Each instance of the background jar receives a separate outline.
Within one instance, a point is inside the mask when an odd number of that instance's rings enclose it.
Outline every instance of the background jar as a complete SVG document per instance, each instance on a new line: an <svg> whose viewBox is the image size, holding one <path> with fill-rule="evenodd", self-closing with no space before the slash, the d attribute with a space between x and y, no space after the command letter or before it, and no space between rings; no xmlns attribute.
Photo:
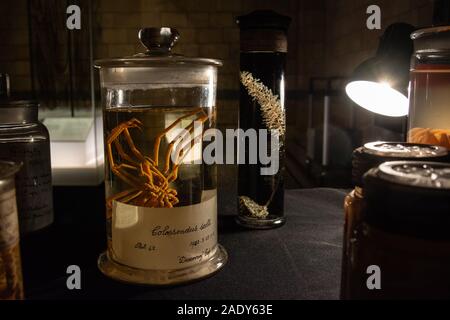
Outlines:
<svg viewBox="0 0 450 320"><path fill-rule="evenodd" d="M346 197L344 201L344 211L345 215L341 281L341 298L346 299L349 295L349 274L351 271L352 260L351 250L356 246L355 242L355 238L357 234L357 229L361 222L362 209L364 196L363 177L366 172L386 161L405 160L414 160L444 162L450 162L450 156L446 148L439 146L399 142L374 142L365 144L363 147L357 148L353 153L352 168L352 179L355 187Z"/></svg>
<svg viewBox="0 0 450 320"><path fill-rule="evenodd" d="M24 298L22 277L19 238L19 228L16 197L15 186L15 176L22 166L16 163L0 161L0 300L12 300Z"/></svg>
<svg viewBox="0 0 450 320"><path fill-rule="evenodd" d="M411 69L409 130L408 135L408 142L423 143L443 146L450 149L450 110L449 106L450 96L450 26L437 27L417 30L411 36L414 41L415 52L412 58Z"/></svg>
<svg viewBox="0 0 450 320"><path fill-rule="evenodd" d="M347 299L415 299L450 298L450 237L448 231L450 224L449 214L450 210L450 165L445 163L406 161L384 162L378 168L370 170L364 177L364 196L361 222L356 233L355 241L351 243L351 263L348 267L350 271L348 281L349 285ZM376 266L380 270L381 290L369 290L367 283L370 274L366 273L369 266Z"/></svg>
<svg viewBox="0 0 450 320"><path fill-rule="evenodd" d="M23 163L23 167L16 176L16 191L17 195L20 226L20 231L23 235L43 229L51 225L54 221L50 148L49 134L47 129L38 119L38 103L34 101L23 101L1 100L0 105L0 159L3 160Z"/></svg>

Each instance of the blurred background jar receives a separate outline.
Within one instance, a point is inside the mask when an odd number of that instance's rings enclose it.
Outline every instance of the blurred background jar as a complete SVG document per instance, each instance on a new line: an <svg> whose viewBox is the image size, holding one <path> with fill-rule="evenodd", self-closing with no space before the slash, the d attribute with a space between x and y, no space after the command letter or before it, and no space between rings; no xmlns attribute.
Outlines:
<svg viewBox="0 0 450 320"><path fill-rule="evenodd" d="M16 182L20 227L20 231L22 235L40 230L52 224L54 219L53 210L52 187L49 133L47 129L38 119L38 103L34 101L19 100L15 101L8 98L7 96L0 100L0 160L20 162L24 165L16 177Z"/></svg>
<svg viewBox="0 0 450 320"><path fill-rule="evenodd" d="M408 141L417 143L438 144L450 149L450 107L449 103L450 99L450 26L441 26L437 27L418 30L410 35L414 42L415 51L412 59L411 72L410 105L410 111Z"/></svg>
<svg viewBox="0 0 450 320"><path fill-rule="evenodd" d="M357 227L361 221L362 206L364 196L363 177L366 172L386 161L403 160L413 160L443 162L449 162L449 154L446 148L439 146L398 142L373 142L365 144L363 147L358 148L353 152L352 169L352 179L355 187L346 197L344 202L345 216L342 264L341 285L341 298L345 299L348 298L348 290L350 285L348 282L350 278L348 274L352 269L348 267L352 264L350 248L355 241L355 236L357 232Z"/></svg>
<svg viewBox="0 0 450 320"><path fill-rule="evenodd" d="M361 214L361 221L355 230L353 239L350 243L350 262L347 266L348 276L347 299L416 299L450 298L450 235L448 231L450 227L450 165L446 163L410 161L395 161L382 163L378 168L370 170L364 177L364 195Z"/></svg>
<svg viewBox="0 0 450 320"><path fill-rule="evenodd" d="M0 161L0 300L24 299L23 290L22 275L20 254L19 237L19 229L14 176L20 169L21 165L16 163Z"/></svg>

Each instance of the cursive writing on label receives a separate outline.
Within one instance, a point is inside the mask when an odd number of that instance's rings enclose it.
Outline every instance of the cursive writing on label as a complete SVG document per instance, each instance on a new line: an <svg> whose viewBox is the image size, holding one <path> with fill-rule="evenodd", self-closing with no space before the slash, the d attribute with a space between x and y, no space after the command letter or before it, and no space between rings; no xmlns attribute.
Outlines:
<svg viewBox="0 0 450 320"><path fill-rule="evenodd" d="M151 251L155 251L157 250L156 246L150 244L139 242L137 242L134 247L136 249Z"/></svg>
<svg viewBox="0 0 450 320"><path fill-rule="evenodd" d="M118 202L113 202L112 227L112 246L115 258L118 262L135 268L157 270L162 270L184 268L203 262L211 258L217 251L217 231L216 190L204 194L202 202L194 205L170 208L155 208L139 207Z"/></svg>
<svg viewBox="0 0 450 320"><path fill-rule="evenodd" d="M211 221L209 218L206 222L201 224L200 227L196 224L196 225L186 227L185 229L181 229L173 228L168 225L167 225L163 227L160 225L156 226L152 231L152 236L171 236L182 235L190 233L196 232L199 230L203 230L211 226Z"/></svg>

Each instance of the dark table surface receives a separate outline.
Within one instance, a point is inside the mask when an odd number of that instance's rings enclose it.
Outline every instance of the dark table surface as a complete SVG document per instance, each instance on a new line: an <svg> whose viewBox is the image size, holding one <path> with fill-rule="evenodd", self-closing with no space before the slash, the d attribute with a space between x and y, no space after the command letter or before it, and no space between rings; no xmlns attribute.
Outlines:
<svg viewBox="0 0 450 320"><path fill-rule="evenodd" d="M64 199L62 204L56 204L57 223L50 229L22 240L22 253L26 296L30 299L105 299L113 298L138 299L314 299L338 299L339 295L343 218L343 200L345 195L343 191L331 189L318 189L286 190L285 207L287 222L283 227L271 230L247 230L239 227L233 222L236 212L235 201L219 194L219 241L228 251L229 261L223 270L212 277L192 284L162 288L129 285L110 280L101 274L96 265L96 260L100 252L106 247L104 221L101 197L97 196L95 192L103 192L99 190L62 190L55 192L55 198ZM79 265L82 273L82 289L69 291L66 286L66 268L70 265Z"/></svg>

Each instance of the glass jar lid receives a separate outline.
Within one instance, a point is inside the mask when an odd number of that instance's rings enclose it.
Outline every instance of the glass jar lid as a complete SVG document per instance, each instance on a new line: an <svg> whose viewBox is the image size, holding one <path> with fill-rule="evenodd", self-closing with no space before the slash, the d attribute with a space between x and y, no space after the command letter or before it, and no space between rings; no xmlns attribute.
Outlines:
<svg viewBox="0 0 450 320"><path fill-rule="evenodd" d="M439 27L434 27L419 29L411 34L411 38L414 42L415 51L419 53L424 52L436 52L450 50L450 26L437 26Z"/></svg>
<svg viewBox="0 0 450 320"><path fill-rule="evenodd" d="M38 110L39 104L37 101L29 100L15 100L5 99L0 101L0 124L24 123L29 122L37 122L38 118Z"/></svg>
<svg viewBox="0 0 450 320"><path fill-rule="evenodd" d="M399 142L391 142L378 141L367 143L362 147L358 148L353 152L352 165L352 177L353 183L357 186L363 186L363 176L368 170L377 166L386 161L398 161L402 160L406 161L415 160L439 162L445 162L449 161L449 153L446 148L439 146L413 143Z"/></svg>
<svg viewBox="0 0 450 320"><path fill-rule="evenodd" d="M366 143L364 146L365 152L374 155L382 157L390 157L413 158L427 158L447 156L448 152L446 148L440 146L421 144L412 143L396 142L385 142L380 141L376 142Z"/></svg>
<svg viewBox="0 0 450 320"><path fill-rule="evenodd" d="M450 235L448 231L450 227L450 164L446 163L414 161L395 161L382 163L379 167L368 171L364 176L364 208L361 213L361 218L367 225L375 227L393 234L411 236L418 238L437 240L450 240Z"/></svg>
<svg viewBox="0 0 450 320"><path fill-rule="evenodd" d="M104 59L96 60L94 65L97 67L117 68L132 67L149 67L186 66L221 66L222 64L221 60L206 58L194 58L172 53L172 49L180 37L179 33L176 29L168 27L161 27L159 28L151 27L149 28L144 28L139 31L138 36L141 43L148 50L144 53L141 53L131 56L119 58Z"/></svg>
<svg viewBox="0 0 450 320"><path fill-rule="evenodd" d="M392 162L385 162L379 166L379 176L384 180L399 184L415 187L438 189L445 189L450 190L450 164L445 163L410 161L394 161Z"/></svg>

